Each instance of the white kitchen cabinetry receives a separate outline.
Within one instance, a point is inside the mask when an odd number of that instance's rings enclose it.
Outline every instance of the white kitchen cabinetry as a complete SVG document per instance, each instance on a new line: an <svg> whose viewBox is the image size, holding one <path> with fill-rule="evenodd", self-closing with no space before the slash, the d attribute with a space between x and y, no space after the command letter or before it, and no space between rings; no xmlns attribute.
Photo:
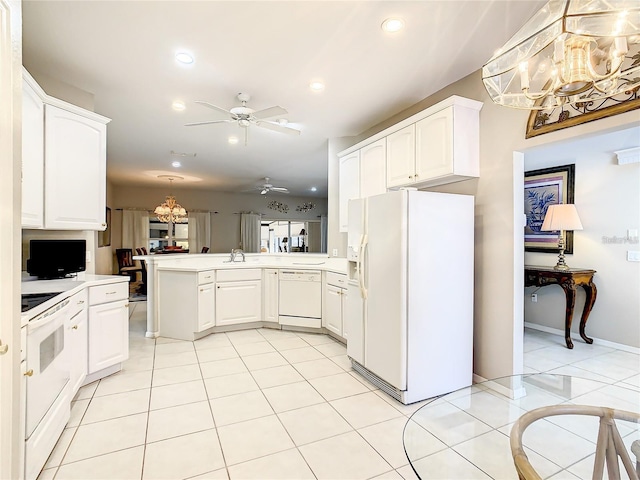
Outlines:
<svg viewBox="0 0 640 480"><path fill-rule="evenodd" d="M49 96L42 90L31 76L23 68L23 206L23 227L65 230L103 230L107 227L105 221L106 191L106 125L110 119Z"/></svg>
<svg viewBox="0 0 640 480"><path fill-rule="evenodd" d="M236 270L218 270L216 288L216 326L222 326L261 321L262 294L261 269L238 269Z"/></svg>
<svg viewBox="0 0 640 480"><path fill-rule="evenodd" d="M330 272L326 272L326 282L324 292L324 303L323 326L330 331L337 335L346 339L345 318L346 302L347 288L346 275Z"/></svg>
<svg viewBox="0 0 640 480"><path fill-rule="evenodd" d="M88 339L89 347L88 372L89 376L107 368L116 366L127 359L129 355L129 306L128 295L129 285L128 281L89 287L89 331Z"/></svg>
<svg viewBox="0 0 640 480"><path fill-rule="evenodd" d="M70 317L65 328L66 335L65 340L69 349L70 369L71 398L73 398L85 380L88 370L88 297L86 289L70 297Z"/></svg>
<svg viewBox="0 0 640 480"><path fill-rule="evenodd" d="M44 224L44 104L42 98L44 93L30 76L25 76L23 80L22 121L22 228L42 228Z"/></svg>
<svg viewBox="0 0 640 480"><path fill-rule="evenodd" d="M263 269L263 321L268 322L278 323L279 308L278 303L279 292L278 269Z"/></svg>
<svg viewBox="0 0 640 480"><path fill-rule="evenodd" d="M364 147L360 151L360 198L364 198L375 195L381 194L386 192L386 139L384 138Z"/></svg>
<svg viewBox="0 0 640 480"><path fill-rule="evenodd" d="M208 270L199 272L189 271L162 270L158 271L158 296L159 300L158 311L160 327L162 336L189 341L193 341L198 337L198 333L215 326L215 305L216 301L215 286L215 270Z"/></svg>
<svg viewBox="0 0 640 480"><path fill-rule="evenodd" d="M356 199L360 198L360 152L356 151L339 159L339 232L346 232L348 227L348 201L352 199Z"/></svg>
<svg viewBox="0 0 640 480"><path fill-rule="evenodd" d="M414 181L415 177L415 125L413 124L389 135L386 140L387 150L387 187L391 188L405 185Z"/></svg>

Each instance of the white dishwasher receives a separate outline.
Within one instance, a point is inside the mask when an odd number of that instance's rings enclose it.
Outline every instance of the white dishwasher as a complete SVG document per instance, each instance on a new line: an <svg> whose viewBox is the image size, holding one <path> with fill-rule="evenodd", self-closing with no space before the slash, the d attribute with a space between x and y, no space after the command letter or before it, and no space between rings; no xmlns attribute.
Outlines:
<svg viewBox="0 0 640 480"><path fill-rule="evenodd" d="M321 328L322 307L321 296L322 292L321 275L320 271L307 271L281 270L279 277L279 324L303 327Z"/></svg>

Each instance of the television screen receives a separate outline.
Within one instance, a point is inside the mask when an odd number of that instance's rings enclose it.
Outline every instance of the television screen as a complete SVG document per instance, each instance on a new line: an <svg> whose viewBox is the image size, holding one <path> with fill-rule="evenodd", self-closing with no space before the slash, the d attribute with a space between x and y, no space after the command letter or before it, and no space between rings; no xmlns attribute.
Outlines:
<svg viewBox="0 0 640 480"><path fill-rule="evenodd" d="M61 278L73 273L85 271L86 267L86 240L30 240L30 253L27 262L27 270L30 275L42 278Z"/></svg>

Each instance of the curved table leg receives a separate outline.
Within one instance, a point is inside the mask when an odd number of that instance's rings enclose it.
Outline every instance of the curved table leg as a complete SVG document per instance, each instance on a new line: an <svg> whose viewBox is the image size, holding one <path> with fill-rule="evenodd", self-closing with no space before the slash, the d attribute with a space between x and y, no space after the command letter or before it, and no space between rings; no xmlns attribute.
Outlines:
<svg viewBox="0 0 640 480"><path fill-rule="evenodd" d="M579 327L580 335L585 341L586 343L591 344L593 343L593 339L586 336L585 330L587 321L590 313L596 300L597 294L597 290L595 285L592 281L591 283L582 285L583 288L586 294L586 298L584 307Z"/></svg>
<svg viewBox="0 0 640 480"><path fill-rule="evenodd" d="M566 299L565 324L565 340L567 348L573 349L573 343L570 335L571 331L571 327L575 303L576 293L576 288L575 283L571 282L563 282L561 285L565 293Z"/></svg>

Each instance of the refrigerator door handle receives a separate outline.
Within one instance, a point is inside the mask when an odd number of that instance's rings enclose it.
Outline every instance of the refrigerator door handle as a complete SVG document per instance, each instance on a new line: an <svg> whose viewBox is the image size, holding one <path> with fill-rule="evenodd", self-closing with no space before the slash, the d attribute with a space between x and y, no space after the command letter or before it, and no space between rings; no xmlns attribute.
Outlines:
<svg viewBox="0 0 640 480"><path fill-rule="evenodd" d="M368 235L363 235L361 246L359 280L359 284L362 298L367 300L367 290L365 284L365 279L364 281L365 273L364 269L366 252L368 245Z"/></svg>

